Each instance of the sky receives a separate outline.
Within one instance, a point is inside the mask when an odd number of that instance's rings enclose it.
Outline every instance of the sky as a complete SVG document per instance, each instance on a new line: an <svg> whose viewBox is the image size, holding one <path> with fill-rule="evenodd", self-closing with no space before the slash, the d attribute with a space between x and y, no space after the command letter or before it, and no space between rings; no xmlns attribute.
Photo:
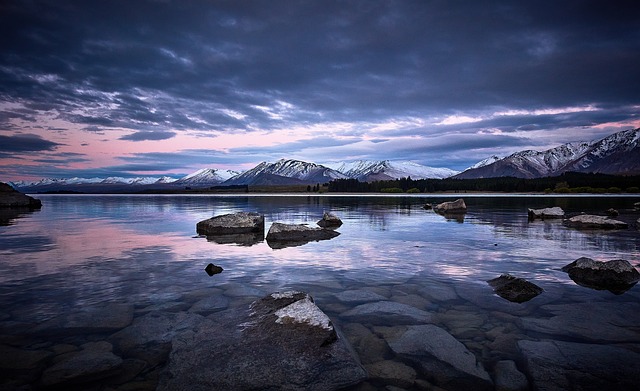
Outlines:
<svg viewBox="0 0 640 391"><path fill-rule="evenodd" d="M251 168L260 162L289 158L319 163L359 160L408 160L429 166L461 170L493 154L504 156L524 149L545 150L567 142L597 140L618 131L640 127L640 10L635 1L330 1L78 0L0 0L0 181L31 180L45 177L182 176L205 167L240 170Z"/></svg>

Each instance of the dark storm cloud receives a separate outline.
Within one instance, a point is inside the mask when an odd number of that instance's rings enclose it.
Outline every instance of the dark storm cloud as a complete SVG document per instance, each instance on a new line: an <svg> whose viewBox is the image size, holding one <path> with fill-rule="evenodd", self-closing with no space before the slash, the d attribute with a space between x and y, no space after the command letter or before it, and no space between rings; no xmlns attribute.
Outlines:
<svg viewBox="0 0 640 391"><path fill-rule="evenodd" d="M637 106L637 86L640 82L640 8L633 2L543 1L529 2L321 1L317 2L205 1L170 2L130 1L49 1L3 3L0 15L0 100L24 104L30 110L54 111L67 120L83 124L146 130L216 129L267 129L291 124L324 121L373 121L400 116L426 116L497 108L538 108L592 104ZM281 101L294 106L278 106Z"/></svg>
<svg viewBox="0 0 640 391"><path fill-rule="evenodd" d="M49 141L44 139L39 136L31 134L17 134L19 135L8 136L0 135L0 152L11 153L15 153L38 152L55 150L60 144Z"/></svg>
<svg viewBox="0 0 640 391"><path fill-rule="evenodd" d="M175 132L147 131L140 131L135 133L123 136L118 139L123 140L136 141L155 140L164 140L172 138L177 134Z"/></svg>

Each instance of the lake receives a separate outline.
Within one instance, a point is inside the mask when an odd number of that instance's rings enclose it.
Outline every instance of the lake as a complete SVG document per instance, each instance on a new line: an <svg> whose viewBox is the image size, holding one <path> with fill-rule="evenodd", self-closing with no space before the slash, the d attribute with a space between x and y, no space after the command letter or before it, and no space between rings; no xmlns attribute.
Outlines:
<svg viewBox="0 0 640 391"><path fill-rule="evenodd" d="M640 214L632 206L640 197L620 196L419 195L410 196L260 195L40 195L43 209L3 219L0 228L0 357L1 389L56 387L62 385L84 389L155 389L168 353L147 359L126 355L111 336L138 318L155 311L170 313L190 312L210 316L219 310L243 307L269 293L293 289L308 292L350 342L370 377L352 389L365 390L393 386L405 389L448 388L448 380L429 373L419 361L389 348L388 342L407 325L392 314L351 315L354 308L376 300L402 304L431 314L433 323L471 352L496 386L511 375L512 383L534 388L604 389L640 389L640 361L628 362L640 357L640 289L637 285L621 294L578 286L561 268L582 256L602 261L625 259L636 267L640 262L640 236L636 222ZM326 210L338 215L344 223L334 239L275 249L261 238L237 242L197 236L195 224L214 215L251 210L265 215L266 231L273 222L316 224ZM568 215L585 212L604 215L608 208L615 208L630 228L619 230L579 230L564 226L560 220L527 221L527 208L561 206ZM102 372L59 375L53 369L88 348L91 343L119 360ZM545 291L526 303L512 303L496 295L486 281L507 273L526 279ZM463 196L469 210L465 215L448 218L423 208L423 204L451 200ZM224 272L210 276L203 270L210 263L223 267ZM208 297L224 298L224 307L207 308Z"/></svg>

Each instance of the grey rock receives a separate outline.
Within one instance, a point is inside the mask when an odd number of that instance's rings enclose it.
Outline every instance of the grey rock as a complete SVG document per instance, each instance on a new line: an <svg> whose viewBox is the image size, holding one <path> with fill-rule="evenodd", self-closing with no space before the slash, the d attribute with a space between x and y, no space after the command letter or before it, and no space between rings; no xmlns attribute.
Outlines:
<svg viewBox="0 0 640 391"><path fill-rule="evenodd" d="M208 319L192 332L183 334L174 339L169 363L161 375L158 390L238 390L261 389L306 390L333 390L359 383L366 377L366 373L355 357L347 342L334 327L331 321L313 302L310 296L302 292L285 292L272 294L254 302L250 307L243 310L225 311L219 313L215 321Z"/></svg>
<svg viewBox="0 0 640 391"><path fill-rule="evenodd" d="M416 378L416 371L412 368L398 361L386 360L366 365L365 368L368 372L369 378L382 382L389 385L406 388L412 387Z"/></svg>
<svg viewBox="0 0 640 391"><path fill-rule="evenodd" d="M608 303L589 302L583 303L548 305L541 306L540 310L552 314L550 318L524 317L519 320L523 329L556 337L587 340L595 342L607 343L618 342L637 342L640 336L634 329L640 321L640 303Z"/></svg>
<svg viewBox="0 0 640 391"><path fill-rule="evenodd" d="M380 301L359 305L341 314L340 317L351 321L359 321L363 323L370 323L379 325L392 324L421 324L431 322L433 318L432 314L405 304L388 301Z"/></svg>
<svg viewBox="0 0 640 391"><path fill-rule="evenodd" d="M37 209L42 207L41 201L32 197L31 197L19 192L6 183L0 182L0 208L22 208Z"/></svg>
<svg viewBox="0 0 640 391"><path fill-rule="evenodd" d="M613 216L614 217L619 215L619 211L613 208L609 208L606 212L609 216Z"/></svg>
<svg viewBox="0 0 640 391"><path fill-rule="evenodd" d="M362 303L376 301L382 301L387 299L385 297L373 292L366 290L348 290L335 294L335 297L340 301L344 303Z"/></svg>
<svg viewBox="0 0 640 391"><path fill-rule="evenodd" d="M596 344L588 344L549 340L544 340L537 342L524 340L517 342L524 358L528 374L532 381L533 390L609 390L628 391L640 389L640 366L636 365L640 359L640 354L620 347Z"/></svg>
<svg viewBox="0 0 640 391"><path fill-rule="evenodd" d="M189 312L197 313L202 315L206 315L227 309L229 305L229 299L222 295L215 295L210 297L204 298L196 302L189 310Z"/></svg>
<svg viewBox="0 0 640 391"><path fill-rule="evenodd" d="M246 247L249 247L264 241L264 231L247 233L233 234L226 234L206 235L207 241L212 242L219 244L233 244Z"/></svg>
<svg viewBox="0 0 640 391"><path fill-rule="evenodd" d="M545 219L555 219L564 217L565 213L562 208L558 207L550 207L552 208L534 209L528 209L528 216L529 220L540 219L544 220Z"/></svg>
<svg viewBox="0 0 640 391"><path fill-rule="evenodd" d="M434 206L430 203L427 203L423 205L423 209L427 210L431 210L433 207Z"/></svg>
<svg viewBox="0 0 640 391"><path fill-rule="evenodd" d="M49 386L67 384L75 384L93 382L114 375L122 364L123 360L119 357L108 351L96 350L84 350L74 354L72 352L68 359L61 361L46 369L43 374L41 381L44 386Z"/></svg>
<svg viewBox="0 0 640 391"><path fill-rule="evenodd" d="M599 290L608 290L615 294L622 294L636 284L640 279L640 274L627 260L613 260L606 262L596 261L587 257L582 257L563 267L561 270L567 272L570 278L579 285Z"/></svg>
<svg viewBox="0 0 640 391"><path fill-rule="evenodd" d="M458 213L464 213L467 211L467 207L463 199L456 199L458 200L448 202L444 202L437 205L432 208L436 212L444 214L451 213L451 214Z"/></svg>
<svg viewBox="0 0 640 391"><path fill-rule="evenodd" d="M0 370L10 370L31 369L35 369L52 356L52 352L44 350L26 350L4 345L0 345Z"/></svg>
<svg viewBox="0 0 640 391"><path fill-rule="evenodd" d="M624 229L628 228L628 224L624 222L618 220L610 219L609 217L603 216L583 214L583 215L574 216L565 221L565 224L570 227L578 228L583 229Z"/></svg>
<svg viewBox="0 0 640 391"><path fill-rule="evenodd" d="M267 243L270 247L279 249L282 248L302 245L312 241L329 240L341 234L330 229L315 227L310 227L304 224L292 224L276 223L278 222L272 224L266 236Z"/></svg>
<svg viewBox="0 0 640 391"><path fill-rule="evenodd" d="M141 359L148 362L151 367L164 362L167 358L171 348L171 340L179 333L195 329L196 326L204 320L203 316L197 314L181 312L175 313L151 312L136 319L132 324L124 329L112 335L109 340L123 357Z"/></svg>
<svg viewBox="0 0 640 391"><path fill-rule="evenodd" d="M524 391L529 389L528 381L525 375L517 369L515 362L508 360L504 360L496 363L494 370L495 391Z"/></svg>
<svg viewBox="0 0 640 391"><path fill-rule="evenodd" d="M389 345L394 352L404 358L416 363L422 370L424 376L435 384L448 390L493 390L493 384L488 374L473 354L461 343L443 329L434 325L419 325L415 326L408 326L405 332L398 337L388 340Z"/></svg>
<svg viewBox="0 0 640 391"><path fill-rule="evenodd" d="M331 213L327 212L324 212L323 215L322 219L317 222L317 225L324 228L335 228L339 227L343 224L342 220L335 215Z"/></svg>
<svg viewBox="0 0 640 391"><path fill-rule="evenodd" d="M493 287L495 292L501 297L512 302L520 303L528 301L542 293L543 289L532 283L521 278L518 278L508 274L504 274L496 278L487 281L490 286Z"/></svg>
<svg viewBox="0 0 640 391"><path fill-rule="evenodd" d="M36 333L71 335L85 333L108 333L117 331L126 327L131 324L133 318L134 308L132 304L122 303L114 303L103 306L88 308L84 310L62 315L45 322L35 327L32 331Z"/></svg>
<svg viewBox="0 0 640 391"><path fill-rule="evenodd" d="M244 234L249 233L264 233L264 216L258 213L252 212L236 212L238 213L226 214L217 216L201 221L196 224L196 230L198 234L207 236L214 235Z"/></svg>
<svg viewBox="0 0 640 391"><path fill-rule="evenodd" d="M425 286L419 289L419 293L422 295L439 302L458 299L458 296L452 286L434 281L431 281L427 283L426 282Z"/></svg>

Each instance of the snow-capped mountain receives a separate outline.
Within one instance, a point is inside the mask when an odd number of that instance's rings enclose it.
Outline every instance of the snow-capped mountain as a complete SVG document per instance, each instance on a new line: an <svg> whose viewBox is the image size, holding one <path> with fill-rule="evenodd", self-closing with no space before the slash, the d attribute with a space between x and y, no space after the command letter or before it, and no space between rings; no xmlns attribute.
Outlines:
<svg viewBox="0 0 640 391"><path fill-rule="evenodd" d="M465 169L464 171L479 168L496 162L497 161L501 160L502 158L496 155L493 155Z"/></svg>
<svg viewBox="0 0 640 391"><path fill-rule="evenodd" d="M587 142L571 143L565 144L542 152L529 150L517 152L506 157L485 165L478 163L478 167L468 169L454 177L459 179L510 176L524 178L534 178L559 175L568 171L601 173L610 174L640 174L640 128L619 132L599 140Z"/></svg>
<svg viewBox="0 0 640 391"><path fill-rule="evenodd" d="M289 159L281 159L274 163L266 162L262 162L255 167L231 178L224 183L224 185L275 185L298 184L307 184L324 183L336 179L347 178L344 174L325 166L318 164Z"/></svg>
<svg viewBox="0 0 640 391"><path fill-rule="evenodd" d="M436 178L440 179L452 176L459 172L445 168L435 168L422 165L409 161L392 161L388 160L376 161L358 160L351 162L340 162L326 165L351 178L363 181L388 180L410 177L414 179Z"/></svg>
<svg viewBox="0 0 640 391"><path fill-rule="evenodd" d="M204 168L179 179L172 183L179 185L191 185L196 186L220 184L233 177L239 174L239 172L230 170L221 170L213 168Z"/></svg>
<svg viewBox="0 0 640 391"><path fill-rule="evenodd" d="M161 177L140 177L132 178L116 177L98 178L100 177L88 178L73 177L71 178L45 178L35 181L21 181L9 182L12 187L21 189L26 188L31 188L58 187L76 185L95 185L99 184L106 185L150 185L148 184L172 183L176 179L166 176Z"/></svg>

